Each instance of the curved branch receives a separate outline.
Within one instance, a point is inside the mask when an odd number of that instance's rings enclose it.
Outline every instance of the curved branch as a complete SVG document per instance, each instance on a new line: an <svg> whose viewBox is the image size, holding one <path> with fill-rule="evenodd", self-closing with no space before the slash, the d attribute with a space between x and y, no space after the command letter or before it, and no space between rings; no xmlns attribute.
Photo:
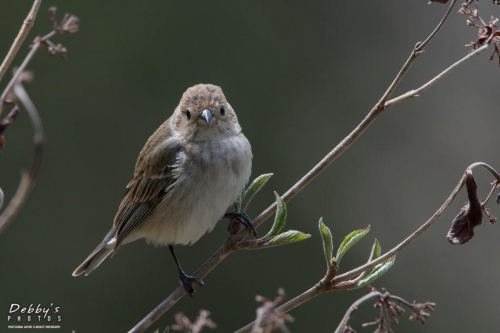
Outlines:
<svg viewBox="0 0 500 333"><path fill-rule="evenodd" d="M5 230L12 220L12 219L17 213L24 202L27 196L33 185L32 178L27 173L23 173L22 177L17 190L14 196L9 203L9 204L5 209L0 216L0 234Z"/></svg>
<svg viewBox="0 0 500 333"><path fill-rule="evenodd" d="M373 291L368 294L355 301L349 308L342 319L334 333L342 333L344 328L347 324L353 313L353 312L357 310L358 306L370 299L375 297L379 297L383 295L379 292L377 291Z"/></svg>
<svg viewBox="0 0 500 333"><path fill-rule="evenodd" d="M467 169L471 170L478 166L481 166L488 170L495 178L496 179L496 183L500 183L500 175L494 168L487 164L483 162L477 162L472 164L467 168Z"/></svg>
<svg viewBox="0 0 500 333"><path fill-rule="evenodd" d="M14 92L19 100L25 107L30 117L34 131L34 136L33 140L34 148L34 158L30 169L28 173L23 173L22 177L17 190L15 194L5 209L0 216L0 235L6 229L24 202L34 185L39 168L41 164L45 139L42 122L34 105L22 86L20 82L19 82L14 85Z"/></svg>
<svg viewBox="0 0 500 333"><path fill-rule="evenodd" d="M0 115L4 106L5 98L12 90L17 98L24 106L28 112L34 131L34 158L29 172L23 175L15 195L0 216L0 235L12 220L25 200L28 194L33 187L41 163L45 137L42 122L34 104L29 97L22 85L22 74L38 50L46 43L50 44L49 39L57 33L65 31L70 32L76 32L78 29L78 17L70 16L62 21L66 23L59 26L55 20L55 8L51 8L51 13L54 24L53 30L44 36L36 38L34 43L22 63L18 68L0 96ZM20 35L27 34L25 29L29 29L33 22L41 2L41 0L35 0L32 10L25 22L25 26L21 30ZM12 56L13 58L21 42L17 38L4 63L8 65L13 60L8 60L13 48L15 51Z"/></svg>

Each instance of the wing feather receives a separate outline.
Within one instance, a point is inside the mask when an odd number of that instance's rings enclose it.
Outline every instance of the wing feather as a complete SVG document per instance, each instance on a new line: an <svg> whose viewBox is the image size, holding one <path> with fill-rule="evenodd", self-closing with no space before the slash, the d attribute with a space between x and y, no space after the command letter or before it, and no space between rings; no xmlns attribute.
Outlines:
<svg viewBox="0 0 500 333"><path fill-rule="evenodd" d="M179 167L178 162L178 155L181 150L181 146L179 140L172 136L168 125L169 121L168 119L149 139L141 152L137 161L133 179L128 183L126 192L115 217L114 225L116 229L116 241L115 250L119 246L122 241L151 213L168 192L175 180L175 170Z"/></svg>

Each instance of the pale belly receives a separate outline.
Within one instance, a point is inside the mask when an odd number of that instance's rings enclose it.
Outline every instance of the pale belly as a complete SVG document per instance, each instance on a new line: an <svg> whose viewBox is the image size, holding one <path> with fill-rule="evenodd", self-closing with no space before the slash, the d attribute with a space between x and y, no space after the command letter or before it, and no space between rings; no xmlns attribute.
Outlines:
<svg viewBox="0 0 500 333"><path fill-rule="evenodd" d="M213 154L203 153L203 151L214 151L212 147L200 147L200 151L192 152L196 158L184 156L183 172L180 172L178 178L169 192L159 204L135 231L131 238L139 238L144 237L147 241L157 245L178 244L192 244L207 232L212 230L231 204L235 202L250 177L252 156L249 144L244 137L240 141L230 145L224 143L224 148L220 154ZM239 149L245 152L236 154L237 158L227 157ZM198 159L195 168L191 161Z"/></svg>

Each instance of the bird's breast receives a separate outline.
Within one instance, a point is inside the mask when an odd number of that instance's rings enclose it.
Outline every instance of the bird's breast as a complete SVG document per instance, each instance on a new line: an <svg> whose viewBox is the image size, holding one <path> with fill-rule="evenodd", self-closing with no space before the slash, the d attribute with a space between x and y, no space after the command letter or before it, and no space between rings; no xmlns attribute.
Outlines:
<svg viewBox="0 0 500 333"><path fill-rule="evenodd" d="M212 230L228 208L239 196L250 176L252 155L250 144L242 134L231 138L194 143L180 154L179 159L180 163L176 172L176 180L170 191L148 219L148 230L146 238L157 244L184 244L193 243L208 231Z"/></svg>

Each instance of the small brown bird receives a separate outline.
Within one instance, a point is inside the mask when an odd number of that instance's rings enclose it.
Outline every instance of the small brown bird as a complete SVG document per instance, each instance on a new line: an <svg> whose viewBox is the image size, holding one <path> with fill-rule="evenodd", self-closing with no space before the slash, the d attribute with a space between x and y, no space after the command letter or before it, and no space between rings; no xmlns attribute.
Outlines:
<svg viewBox="0 0 500 333"><path fill-rule="evenodd" d="M81 265L73 272L73 276L90 273L105 259L122 245L144 237L148 242L159 245L168 245L176 263L182 283L191 297L194 291L193 282L203 286L203 282L184 273L174 252L172 244L192 244L208 231L212 230L217 222L224 216L242 223L255 232L247 216L237 212L224 215L227 209L240 195L251 174L252 153L250 144L243 134L234 110L227 101L220 87L209 84L199 84L187 89L174 112L151 136L140 153L136 163L133 179L127 185L125 195L116 214L112 228L103 240Z"/></svg>

